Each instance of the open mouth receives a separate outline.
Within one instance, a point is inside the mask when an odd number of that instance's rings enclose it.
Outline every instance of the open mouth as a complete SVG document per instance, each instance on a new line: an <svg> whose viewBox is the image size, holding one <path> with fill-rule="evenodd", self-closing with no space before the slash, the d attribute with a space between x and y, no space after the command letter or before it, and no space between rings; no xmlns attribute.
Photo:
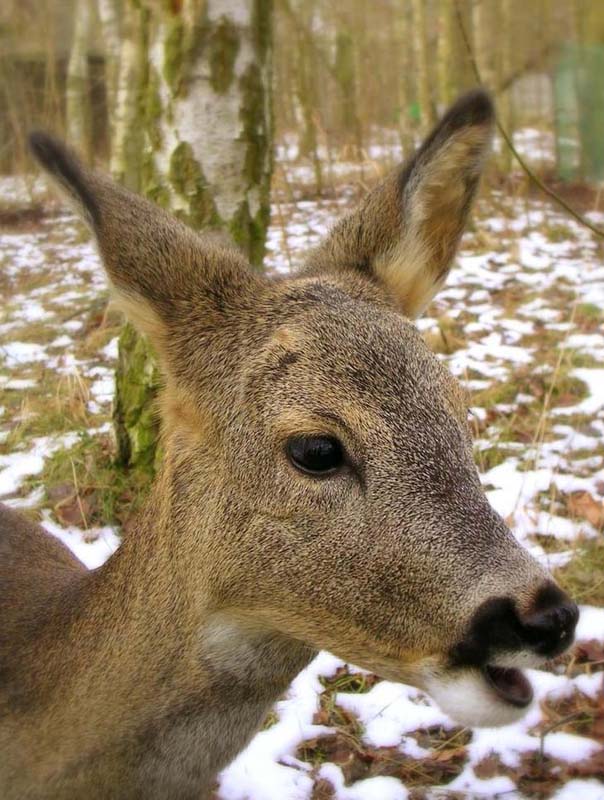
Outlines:
<svg viewBox="0 0 604 800"><path fill-rule="evenodd" d="M529 705L533 698L533 690L528 680L522 671L516 668L507 668L490 665L486 665L481 671L485 680L489 686L499 698L512 705L519 708L523 708Z"/></svg>

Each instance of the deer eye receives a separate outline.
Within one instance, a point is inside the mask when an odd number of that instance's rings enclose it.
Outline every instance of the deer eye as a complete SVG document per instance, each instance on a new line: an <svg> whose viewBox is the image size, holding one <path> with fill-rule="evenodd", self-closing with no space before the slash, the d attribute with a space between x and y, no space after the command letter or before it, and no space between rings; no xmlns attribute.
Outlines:
<svg viewBox="0 0 604 800"><path fill-rule="evenodd" d="M288 439L286 446L286 453L291 463L299 470L307 474L318 476L326 475L334 472L341 467L344 461L344 449L338 440L332 437L324 436L298 436Z"/></svg>

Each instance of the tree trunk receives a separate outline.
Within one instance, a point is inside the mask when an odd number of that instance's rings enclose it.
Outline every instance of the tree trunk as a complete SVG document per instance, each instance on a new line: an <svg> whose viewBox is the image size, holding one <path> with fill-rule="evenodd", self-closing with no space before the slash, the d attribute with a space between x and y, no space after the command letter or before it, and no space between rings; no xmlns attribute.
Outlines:
<svg viewBox="0 0 604 800"><path fill-rule="evenodd" d="M314 12L314 2L309 2L302 4L297 15L287 1L284 6L292 17L294 28L295 43L297 59L295 65L296 87L296 93L303 125L303 130L299 142L300 153L312 160L315 179L315 187L318 194L322 193L323 183L322 166L318 150L317 120L318 104L315 82L315 75L316 53L312 48L312 23Z"/></svg>
<svg viewBox="0 0 604 800"><path fill-rule="evenodd" d="M346 137L352 137L355 159L362 159L363 145L361 126L358 112L356 71L355 67L354 38L348 30L341 30L337 32L335 44L336 49L334 69L334 74L341 92L340 106L341 110L340 126Z"/></svg>
<svg viewBox="0 0 604 800"><path fill-rule="evenodd" d="M396 44L397 72L396 90L399 113L398 125L400 141L404 159L409 158L415 149L415 139L414 134L417 127L418 117L417 110L419 106L416 98L415 61L413 48L409 46L412 36L413 27L411 13L410 0L397 0L393 7L392 32Z"/></svg>
<svg viewBox="0 0 604 800"><path fill-rule="evenodd" d="M67 132L70 143L88 156L90 155L90 133L91 117L89 85L88 52L92 19L92 12L90 0L77 0L75 7L75 15L72 41L67 71L66 86L66 110Z"/></svg>
<svg viewBox="0 0 604 800"><path fill-rule="evenodd" d="M479 69L482 83L487 89L494 90L496 83L496 74L495 61L498 48L494 47L498 39L496 24L496 9L493 3L479 2L473 8L474 50L475 56Z"/></svg>
<svg viewBox="0 0 604 800"><path fill-rule="evenodd" d="M474 31L472 7L473 3L469 0L454 0L453 7L453 33L454 31L452 46L453 68L456 93L462 92L476 85L476 78L471 56L468 50L468 43L474 53Z"/></svg>
<svg viewBox="0 0 604 800"><path fill-rule="evenodd" d="M455 33L454 24L454 9L450 0L439 0L438 15L437 67L438 98L443 109L447 108L453 101L456 93L455 78L453 70L453 42Z"/></svg>
<svg viewBox="0 0 604 800"><path fill-rule="evenodd" d="M140 101L139 120L144 127L146 140L141 174L143 191L156 202L170 210L194 228L211 228L226 231L247 254L255 267L261 268L270 210L269 199L272 156L271 62L272 58L272 0L185 0L180 3L152 5L148 71L142 78L145 89ZM156 459L157 433L154 403L158 386L157 367L146 342L126 326L120 340L115 411L115 423L120 462L152 473Z"/></svg>
<svg viewBox="0 0 604 800"><path fill-rule="evenodd" d="M115 107L118 75L121 45L121 30L118 0L97 0L97 10L101 25L104 43L105 63L105 81L109 122L111 123Z"/></svg>
<svg viewBox="0 0 604 800"><path fill-rule="evenodd" d="M513 0L502 0L500 12L501 49L499 63L500 83L504 80L506 75L512 74L513 65L512 50L513 46L512 37L512 22L515 17L513 5ZM511 86L501 94L498 100L499 116L504 129L512 139L514 132ZM512 165L512 154L506 143L502 141L502 151L499 159L502 169L507 173L511 171Z"/></svg>
<svg viewBox="0 0 604 800"><path fill-rule="evenodd" d="M133 0L126 0L123 6L123 13L121 22L122 36L117 67L115 97L112 107L112 136L110 169L114 177L133 191L141 191L141 177L145 139L144 124L146 113L143 101L144 95L143 89L148 75L148 38L149 12Z"/></svg>
<svg viewBox="0 0 604 800"><path fill-rule="evenodd" d="M434 125L436 118L432 94L429 56L428 51L428 36L425 0L413 0L412 4L413 14L413 38L415 49L415 60L417 75L418 98L422 125L424 132Z"/></svg>

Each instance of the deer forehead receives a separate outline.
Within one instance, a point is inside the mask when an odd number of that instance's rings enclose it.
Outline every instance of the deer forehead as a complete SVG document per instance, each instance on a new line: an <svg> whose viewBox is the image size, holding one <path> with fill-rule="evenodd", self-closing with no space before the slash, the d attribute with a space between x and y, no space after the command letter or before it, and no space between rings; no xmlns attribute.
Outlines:
<svg viewBox="0 0 604 800"><path fill-rule="evenodd" d="M400 314L384 305L318 283L307 284L312 300L302 305L299 294L282 311L282 320L268 337L264 346L248 366L243 400L263 409L263 417L283 435L324 430L338 434L338 426L348 427L362 438L378 434L389 439L403 417L412 415L418 410L443 411L466 424L467 399L458 382L429 349L413 324Z"/></svg>

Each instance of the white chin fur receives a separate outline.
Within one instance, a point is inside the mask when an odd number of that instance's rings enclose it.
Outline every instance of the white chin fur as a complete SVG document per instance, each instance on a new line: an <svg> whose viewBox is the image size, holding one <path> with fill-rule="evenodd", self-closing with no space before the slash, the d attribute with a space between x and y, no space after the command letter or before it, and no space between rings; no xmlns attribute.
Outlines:
<svg viewBox="0 0 604 800"><path fill-rule="evenodd" d="M462 725L472 727L496 727L513 723L526 714L528 708L518 708L497 698L478 670L469 670L457 674L432 676L426 680L426 690L446 714Z"/></svg>

